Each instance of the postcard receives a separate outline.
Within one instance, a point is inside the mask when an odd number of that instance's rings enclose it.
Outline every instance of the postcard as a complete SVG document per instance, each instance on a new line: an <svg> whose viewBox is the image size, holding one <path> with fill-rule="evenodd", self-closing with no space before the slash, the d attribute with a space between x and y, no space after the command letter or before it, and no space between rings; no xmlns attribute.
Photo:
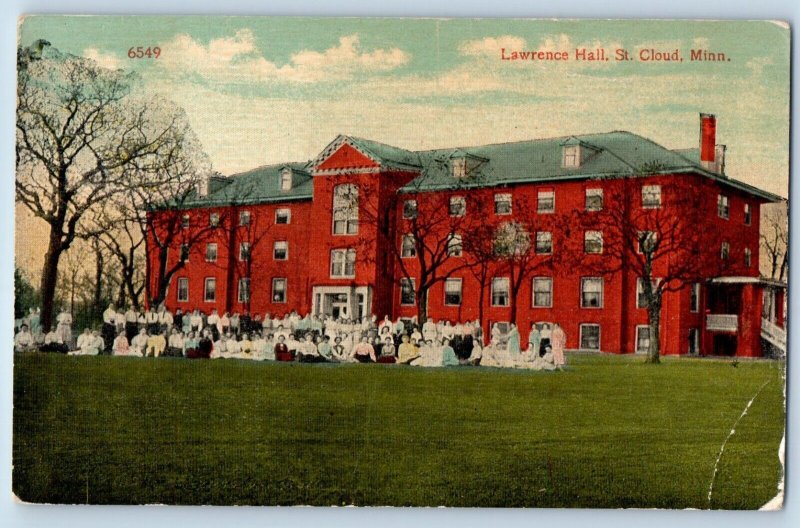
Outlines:
<svg viewBox="0 0 800 528"><path fill-rule="evenodd" d="M13 493L23 503L722 509L781 509L783 504L788 243L790 27L782 21L455 19L30 15L20 19L17 49Z"/></svg>

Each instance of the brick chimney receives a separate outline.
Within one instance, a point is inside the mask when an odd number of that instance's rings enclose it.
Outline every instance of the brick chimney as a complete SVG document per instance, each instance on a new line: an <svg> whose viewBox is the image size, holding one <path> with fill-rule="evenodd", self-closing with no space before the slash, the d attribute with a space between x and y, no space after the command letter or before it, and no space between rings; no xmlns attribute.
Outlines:
<svg viewBox="0 0 800 528"><path fill-rule="evenodd" d="M702 166L707 170L721 174L724 174L724 169L725 145L716 145L716 119L715 115L711 114L700 113L700 161Z"/></svg>

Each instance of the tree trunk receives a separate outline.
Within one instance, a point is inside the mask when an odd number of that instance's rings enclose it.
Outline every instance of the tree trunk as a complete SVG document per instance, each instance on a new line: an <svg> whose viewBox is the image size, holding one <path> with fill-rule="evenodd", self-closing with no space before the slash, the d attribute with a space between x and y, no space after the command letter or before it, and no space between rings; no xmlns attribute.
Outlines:
<svg viewBox="0 0 800 528"><path fill-rule="evenodd" d="M479 289L479 295L478 318L482 335L485 335L484 330L484 310L485 292L486 288L485 284L485 280L481 280L481 283ZM481 342L481 347L483 347L485 343Z"/></svg>
<svg viewBox="0 0 800 528"><path fill-rule="evenodd" d="M102 288L104 264L104 258L99 246L99 243L95 240L93 243L93 248L95 252L96 263L95 274L95 280L93 296L93 305L92 312L94 317L99 317L103 311L101 304L102 304Z"/></svg>
<svg viewBox="0 0 800 528"><path fill-rule="evenodd" d="M428 316L428 301L427 288L418 292L417 293L417 310L418 324L420 325L424 324L427 320Z"/></svg>
<svg viewBox="0 0 800 528"><path fill-rule="evenodd" d="M660 315L661 305L660 300L649 303L648 312L648 320L650 332L650 338L646 363L656 364L660 363Z"/></svg>
<svg viewBox="0 0 800 528"><path fill-rule="evenodd" d="M44 261L40 286L42 299L41 316L41 324L44 332L50 331L53 326L54 318L54 311L55 293L58 275L58 267L63 248L61 242L60 229L51 228L48 249Z"/></svg>

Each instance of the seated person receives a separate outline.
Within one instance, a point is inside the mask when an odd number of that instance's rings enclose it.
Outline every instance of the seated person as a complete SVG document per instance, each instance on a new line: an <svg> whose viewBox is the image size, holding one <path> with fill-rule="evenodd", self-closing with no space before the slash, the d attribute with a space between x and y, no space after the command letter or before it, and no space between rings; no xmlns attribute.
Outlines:
<svg viewBox="0 0 800 528"><path fill-rule="evenodd" d="M201 359L206 359L210 358L214 348L211 331L207 330L203 330L202 335L198 343L196 358Z"/></svg>
<svg viewBox="0 0 800 528"><path fill-rule="evenodd" d="M465 361L464 359L464 364L472 366L478 366L481 364L482 356L482 348L480 340L474 340L472 349L469 357Z"/></svg>
<svg viewBox="0 0 800 528"><path fill-rule="evenodd" d="M185 340L183 335L175 328L173 328L169 336L167 349L164 355L172 357L183 357L185 353Z"/></svg>
<svg viewBox="0 0 800 528"><path fill-rule="evenodd" d="M35 341L31 332L30 332L27 324L22 324L20 327L20 331L14 336L14 352L20 352L34 350Z"/></svg>
<svg viewBox="0 0 800 528"><path fill-rule="evenodd" d="M167 340L164 334L157 332L153 332L147 340L146 356L151 357L160 357L165 350L167 345Z"/></svg>
<svg viewBox="0 0 800 528"><path fill-rule="evenodd" d="M131 341L131 347L130 353L137 356L142 357L145 355L145 351L147 346L148 337L146 329L142 327L139 332Z"/></svg>
<svg viewBox="0 0 800 528"><path fill-rule="evenodd" d="M331 350L331 357L332 361L342 363L350 361L348 352L342 344L342 338L338 336L334 338L334 345Z"/></svg>
<svg viewBox="0 0 800 528"><path fill-rule="evenodd" d="M376 362L375 350L368 340L367 336L363 336L358 344L353 349L349 357L361 363Z"/></svg>
<svg viewBox="0 0 800 528"><path fill-rule="evenodd" d="M88 328L79 337L77 341L78 349L70 352L69 355L98 355L104 347L104 343L97 330L90 332Z"/></svg>
<svg viewBox="0 0 800 528"><path fill-rule="evenodd" d="M190 330L184 343L185 347L185 353L187 358L196 358L199 341L196 337L195 333Z"/></svg>
<svg viewBox="0 0 800 528"><path fill-rule="evenodd" d="M274 334L268 333L263 345L263 350L262 354L264 360L273 361L275 360L275 341Z"/></svg>
<svg viewBox="0 0 800 528"><path fill-rule="evenodd" d="M69 350L67 345L63 341L61 335L57 330L53 329L45 335L43 344L40 347L40 351L45 352L53 352L66 354Z"/></svg>
<svg viewBox="0 0 800 528"><path fill-rule="evenodd" d="M112 354L115 356L126 356L130 355L130 346L126 334L125 330L123 328L118 334L116 338L114 339L112 347Z"/></svg>
<svg viewBox="0 0 800 528"><path fill-rule="evenodd" d="M419 352L416 346L409 341L409 336L403 335L401 339L401 343L398 349L398 356L397 360L399 363L408 364L419 356Z"/></svg>
<svg viewBox="0 0 800 528"><path fill-rule="evenodd" d="M305 338L298 350L300 362L311 363L324 362L328 361L320 355L317 345L314 343L312 334L309 332L305 334Z"/></svg>
<svg viewBox="0 0 800 528"><path fill-rule="evenodd" d="M450 346L450 342L448 339L444 339L442 349L442 366L456 366L460 365L459 360L455 353L454 349Z"/></svg>
<svg viewBox="0 0 800 528"><path fill-rule="evenodd" d="M326 361L330 361L333 359L332 352L332 348L330 344L330 337L327 335L317 337L317 350L320 356L324 358Z"/></svg>
<svg viewBox="0 0 800 528"><path fill-rule="evenodd" d="M291 352L285 342L284 334L278 334L278 340L274 347L274 356L277 361L288 362L294 361L294 353Z"/></svg>
<svg viewBox="0 0 800 528"><path fill-rule="evenodd" d="M393 340L391 336L387 334L385 338L384 343L380 349L380 353L378 357L378 363L383 363L392 364L396 363L395 348Z"/></svg>

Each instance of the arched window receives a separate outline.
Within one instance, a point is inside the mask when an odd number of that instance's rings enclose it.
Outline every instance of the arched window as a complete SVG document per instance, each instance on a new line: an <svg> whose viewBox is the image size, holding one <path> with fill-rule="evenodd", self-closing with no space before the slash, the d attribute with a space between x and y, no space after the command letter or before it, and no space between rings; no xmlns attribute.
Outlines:
<svg viewBox="0 0 800 528"><path fill-rule="evenodd" d="M359 214L358 205L358 187L354 184L344 184L334 187L333 208L333 234L357 234Z"/></svg>

